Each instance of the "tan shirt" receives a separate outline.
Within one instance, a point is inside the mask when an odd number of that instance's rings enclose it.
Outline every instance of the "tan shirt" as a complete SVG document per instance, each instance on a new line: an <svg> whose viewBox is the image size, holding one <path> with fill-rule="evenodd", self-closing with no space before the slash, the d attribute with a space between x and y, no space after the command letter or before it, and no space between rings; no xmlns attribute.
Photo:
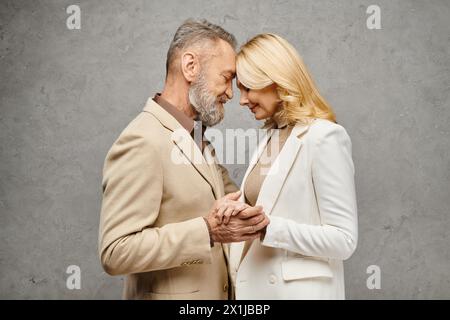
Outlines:
<svg viewBox="0 0 450 320"><path fill-rule="evenodd" d="M263 164L260 158L247 177L244 187L244 195L246 203L252 206L255 206L261 187L271 166L282 149L294 126L283 123L278 125L276 130L269 139L264 151L261 155L265 156ZM276 147L278 143L278 148Z"/></svg>

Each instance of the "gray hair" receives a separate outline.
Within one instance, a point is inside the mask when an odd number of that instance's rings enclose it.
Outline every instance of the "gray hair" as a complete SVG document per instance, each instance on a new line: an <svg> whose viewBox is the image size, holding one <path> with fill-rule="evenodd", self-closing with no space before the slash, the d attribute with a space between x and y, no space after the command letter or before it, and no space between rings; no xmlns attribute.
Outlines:
<svg viewBox="0 0 450 320"><path fill-rule="evenodd" d="M178 28L171 43L167 54L166 67L166 74L168 74L170 67L178 52L195 44L202 44L209 41L215 42L220 39L224 40L232 46L235 51L237 44L235 37L230 33L226 31L220 26L213 24L204 19L198 20L188 19Z"/></svg>

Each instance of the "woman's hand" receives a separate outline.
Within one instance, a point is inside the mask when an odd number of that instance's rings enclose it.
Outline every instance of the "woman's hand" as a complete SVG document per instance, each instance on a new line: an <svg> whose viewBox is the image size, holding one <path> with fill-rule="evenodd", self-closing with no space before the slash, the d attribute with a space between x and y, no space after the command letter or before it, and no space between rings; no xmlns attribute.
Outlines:
<svg viewBox="0 0 450 320"><path fill-rule="evenodd" d="M227 224L231 218L231 217L236 215L242 211L250 207L250 206L245 203L235 201L227 199L223 199L218 205L216 211L217 209L215 216L219 224L223 224L221 223Z"/></svg>

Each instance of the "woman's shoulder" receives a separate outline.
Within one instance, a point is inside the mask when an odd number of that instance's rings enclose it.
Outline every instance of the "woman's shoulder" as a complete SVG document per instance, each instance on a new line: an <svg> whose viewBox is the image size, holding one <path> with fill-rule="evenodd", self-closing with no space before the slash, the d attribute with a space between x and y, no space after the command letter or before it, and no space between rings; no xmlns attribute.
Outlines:
<svg viewBox="0 0 450 320"><path fill-rule="evenodd" d="M312 121L313 122L309 125L308 134L308 138L316 141L323 139L325 137L332 135L336 135L345 137L349 139L346 129L341 125L337 123L325 119L317 118Z"/></svg>

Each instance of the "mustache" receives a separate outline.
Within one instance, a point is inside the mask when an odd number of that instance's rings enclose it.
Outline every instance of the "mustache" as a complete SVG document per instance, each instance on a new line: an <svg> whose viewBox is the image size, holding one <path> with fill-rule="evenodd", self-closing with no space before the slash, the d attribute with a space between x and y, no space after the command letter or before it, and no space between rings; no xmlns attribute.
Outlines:
<svg viewBox="0 0 450 320"><path fill-rule="evenodd" d="M227 103L229 99L225 96L220 96L222 97L219 97L217 101L224 104Z"/></svg>

